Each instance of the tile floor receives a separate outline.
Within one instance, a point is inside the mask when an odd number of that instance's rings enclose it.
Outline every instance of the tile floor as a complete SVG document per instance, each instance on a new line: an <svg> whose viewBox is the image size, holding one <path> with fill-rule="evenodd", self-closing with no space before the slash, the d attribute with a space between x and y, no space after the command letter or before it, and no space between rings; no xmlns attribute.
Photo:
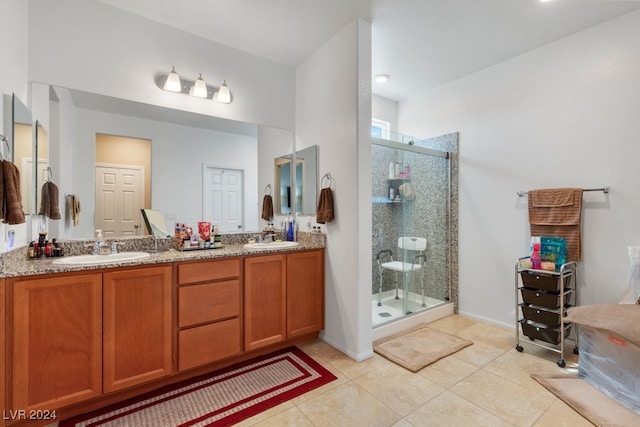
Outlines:
<svg viewBox="0 0 640 427"><path fill-rule="evenodd" d="M513 426L556 427L568 426L577 427L593 425L531 378L531 372L576 372L577 358L568 345L565 357L567 364L563 370L554 363L559 357L558 353L524 343L524 353L515 351L515 335L513 331L457 315L452 315L428 324L432 327L473 340L474 344L415 373L398 366L377 355L359 364L322 341L318 340L299 346L337 376L337 380L244 421L241 426L394 426L398 427L447 426L486 426L490 427Z"/></svg>

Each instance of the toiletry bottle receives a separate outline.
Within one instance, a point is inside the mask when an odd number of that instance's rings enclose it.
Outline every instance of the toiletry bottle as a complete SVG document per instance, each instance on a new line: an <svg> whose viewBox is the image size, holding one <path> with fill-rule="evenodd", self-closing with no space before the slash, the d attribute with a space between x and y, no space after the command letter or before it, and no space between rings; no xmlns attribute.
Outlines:
<svg viewBox="0 0 640 427"><path fill-rule="evenodd" d="M394 200L394 189L392 186L389 190L389 198L390 200Z"/></svg>
<svg viewBox="0 0 640 427"><path fill-rule="evenodd" d="M406 179L410 178L410 167L408 163L407 163L404 168L404 178Z"/></svg>
<svg viewBox="0 0 640 427"><path fill-rule="evenodd" d="M388 178L390 179L394 179L395 177L395 166L393 161L390 161L389 163Z"/></svg>
<svg viewBox="0 0 640 427"><path fill-rule="evenodd" d="M540 243L535 242L537 243L534 243L533 252L531 256L531 260L532 268L535 269L541 269L541 260L540 253L541 247Z"/></svg>
<svg viewBox="0 0 640 427"><path fill-rule="evenodd" d="M35 254L34 241L31 241L29 245L28 254L28 258L30 259L34 259L36 255Z"/></svg>
<svg viewBox="0 0 640 427"><path fill-rule="evenodd" d="M399 178L400 174L400 164L399 162L395 162L395 165L394 178Z"/></svg>

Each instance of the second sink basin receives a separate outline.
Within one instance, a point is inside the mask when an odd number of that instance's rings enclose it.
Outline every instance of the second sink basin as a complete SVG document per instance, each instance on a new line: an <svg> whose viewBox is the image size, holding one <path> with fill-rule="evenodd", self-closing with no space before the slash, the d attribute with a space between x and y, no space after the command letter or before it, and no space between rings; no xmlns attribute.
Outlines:
<svg viewBox="0 0 640 427"><path fill-rule="evenodd" d="M298 246L300 243L293 241L277 241L273 242L264 242L248 243L244 245L244 249L264 250L285 248Z"/></svg>
<svg viewBox="0 0 640 427"><path fill-rule="evenodd" d="M98 265L123 262L143 259L148 257L151 255L146 252L122 252L120 253L105 255L82 255L63 257L53 261L53 265L82 265L86 266L91 265Z"/></svg>

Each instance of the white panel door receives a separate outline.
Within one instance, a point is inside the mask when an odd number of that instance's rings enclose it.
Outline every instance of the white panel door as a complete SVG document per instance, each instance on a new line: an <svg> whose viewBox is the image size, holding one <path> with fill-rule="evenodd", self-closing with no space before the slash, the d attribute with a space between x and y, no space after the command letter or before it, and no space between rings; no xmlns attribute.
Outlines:
<svg viewBox="0 0 640 427"><path fill-rule="evenodd" d="M144 172L143 168L137 167L100 165L96 167L95 229L101 229L104 237L134 236L142 234L142 225L141 210L144 198L144 189L143 180Z"/></svg>
<svg viewBox="0 0 640 427"><path fill-rule="evenodd" d="M235 169L225 169L205 166L203 170L204 177L203 178L204 183L203 188L204 195L203 212L204 219L219 227L221 233L225 233L243 231L243 171Z"/></svg>

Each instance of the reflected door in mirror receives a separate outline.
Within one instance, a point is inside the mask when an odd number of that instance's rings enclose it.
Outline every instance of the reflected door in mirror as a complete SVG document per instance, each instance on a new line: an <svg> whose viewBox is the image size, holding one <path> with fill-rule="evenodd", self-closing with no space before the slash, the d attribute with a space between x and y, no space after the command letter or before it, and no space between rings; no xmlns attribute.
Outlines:
<svg viewBox="0 0 640 427"><path fill-rule="evenodd" d="M203 209L203 219L219 227L219 230L224 233L239 232L243 230L243 178L244 174L242 170L211 167L205 167L203 169L205 186L204 191L205 197Z"/></svg>
<svg viewBox="0 0 640 427"><path fill-rule="evenodd" d="M141 168L130 167L96 166L96 192L95 223L96 229L101 229L104 237L131 236L140 235L142 231L141 213L143 196L143 172Z"/></svg>

